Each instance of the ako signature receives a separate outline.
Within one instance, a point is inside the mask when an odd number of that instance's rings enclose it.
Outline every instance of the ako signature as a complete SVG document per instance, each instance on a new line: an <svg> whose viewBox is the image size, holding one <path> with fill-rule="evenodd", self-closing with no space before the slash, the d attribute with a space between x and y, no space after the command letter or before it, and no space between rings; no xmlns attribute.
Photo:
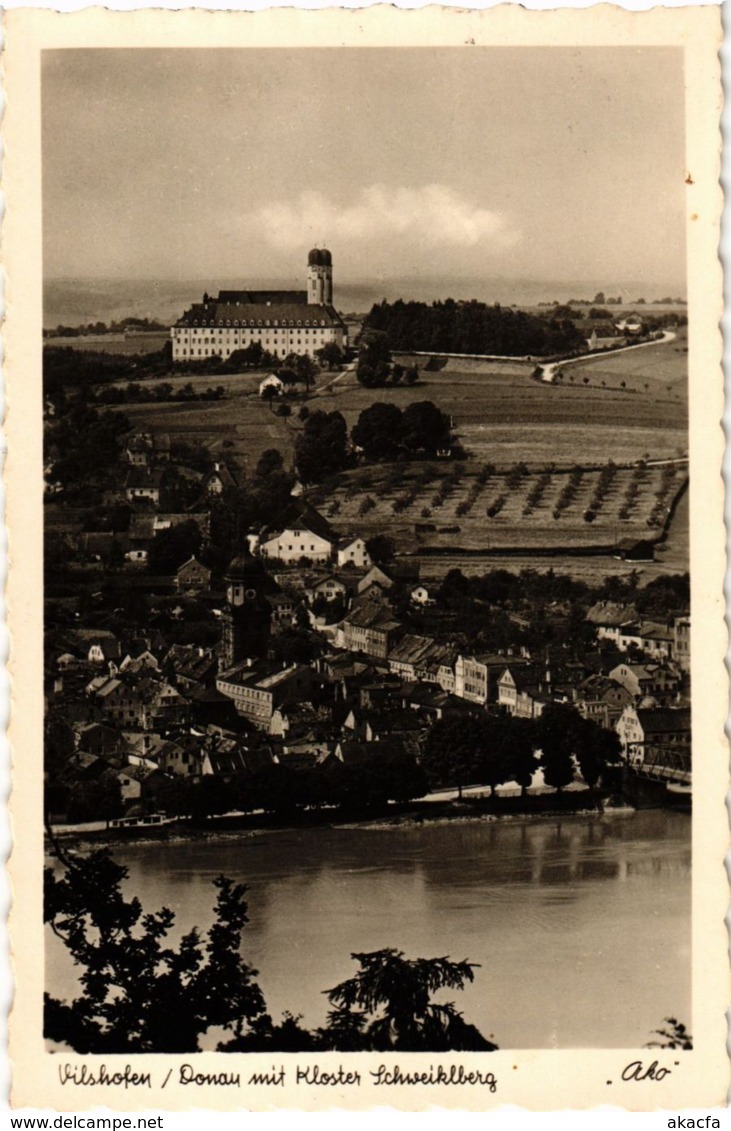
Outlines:
<svg viewBox="0 0 731 1131"><path fill-rule="evenodd" d="M621 1077L622 1081L633 1081L638 1082L647 1080L660 1081L672 1073L672 1069L660 1066L655 1059L647 1068L641 1060L635 1060L626 1065L622 1072Z"/></svg>

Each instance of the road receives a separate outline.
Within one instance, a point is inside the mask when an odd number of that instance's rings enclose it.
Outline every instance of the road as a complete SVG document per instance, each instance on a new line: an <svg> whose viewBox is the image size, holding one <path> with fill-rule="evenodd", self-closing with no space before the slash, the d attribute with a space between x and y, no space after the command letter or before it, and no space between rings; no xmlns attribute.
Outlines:
<svg viewBox="0 0 731 1131"><path fill-rule="evenodd" d="M585 355L576 357L572 356L562 360L537 366L541 370L540 381L544 383L554 383L558 370L573 364L586 363L632 350L650 347L670 342L676 339L677 335L671 331L662 331L662 337L648 342L637 343L615 349L604 350L595 354Z"/></svg>

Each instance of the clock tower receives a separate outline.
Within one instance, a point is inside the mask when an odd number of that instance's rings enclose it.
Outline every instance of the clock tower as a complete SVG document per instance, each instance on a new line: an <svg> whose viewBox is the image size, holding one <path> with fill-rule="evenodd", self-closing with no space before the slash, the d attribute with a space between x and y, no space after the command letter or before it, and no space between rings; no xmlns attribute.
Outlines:
<svg viewBox="0 0 731 1131"><path fill-rule="evenodd" d="M258 561L246 553L233 559L225 575L226 591L226 604L222 612L222 637L220 651L220 668L223 672L244 660L261 658L266 655L270 631L271 609L266 597L267 581L266 573Z"/></svg>

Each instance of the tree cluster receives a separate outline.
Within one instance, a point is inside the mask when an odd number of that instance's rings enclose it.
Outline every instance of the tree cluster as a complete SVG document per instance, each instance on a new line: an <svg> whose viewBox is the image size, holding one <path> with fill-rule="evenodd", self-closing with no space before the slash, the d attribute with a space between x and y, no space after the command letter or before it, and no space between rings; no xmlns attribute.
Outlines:
<svg viewBox="0 0 731 1131"><path fill-rule="evenodd" d="M169 327L153 319L130 316L117 321L113 321L109 324L99 321L73 327L60 324L52 329L44 329L43 337L76 337L90 335L117 334L129 330L144 332L164 333L169 331Z"/></svg>
<svg viewBox="0 0 731 1131"><path fill-rule="evenodd" d="M401 454L408 458L418 454L433 457L440 448L450 446L450 420L430 400L410 403L403 411L395 403L377 402L361 413L351 433L352 442L361 449L366 459L374 461L395 459Z"/></svg>
<svg viewBox="0 0 731 1131"><path fill-rule="evenodd" d="M361 334L356 372L357 379L363 385L370 388L381 387L388 384L397 385L403 380L406 385L414 385L418 379L418 366L405 367L398 363L391 365L391 352L388 334L378 330L366 330Z"/></svg>
<svg viewBox="0 0 731 1131"><path fill-rule="evenodd" d="M302 432L297 437L295 444L295 460L298 472L305 484L318 482L342 470L347 466L349 458L347 426L342 413L317 410L307 415Z"/></svg>
<svg viewBox="0 0 731 1131"><path fill-rule="evenodd" d="M80 399L68 404L47 422L44 432L44 462L49 470L50 478L65 490L78 492L89 480L100 481L119 459L122 439L130 429L129 418L118 412L99 412Z"/></svg>
<svg viewBox="0 0 731 1131"><path fill-rule="evenodd" d="M617 762L620 748L617 735L584 718L571 706L552 703L547 705L539 718L534 720L501 716L476 715L440 719L429 733L422 763L433 786L454 786L460 793L466 785L487 785L493 792L498 785L514 781L524 789L530 785L534 773L540 764L546 784L560 790L573 781L577 764L585 783L594 789L607 767Z"/></svg>
<svg viewBox="0 0 731 1131"><path fill-rule="evenodd" d="M448 299L428 305L422 302L383 302L373 306L364 323L364 332L385 334L387 343L391 350L407 351L412 350L457 353L495 354L511 356L541 356L572 351L585 346L583 338L570 319L547 319L498 305L491 306L475 300L463 302Z"/></svg>
<svg viewBox="0 0 731 1131"><path fill-rule="evenodd" d="M43 386L45 399L56 406L63 403L70 391L87 390L94 385L104 385L140 378L157 376L170 370L172 353L171 343L167 343L163 350L139 355L115 354L101 351L77 350L71 347L45 346L43 350Z"/></svg>
<svg viewBox="0 0 731 1131"><path fill-rule="evenodd" d="M226 389L222 386L211 386L197 391L191 383L182 386L164 382L155 385L131 382L124 386L115 385L99 389L95 396L95 402L102 404L150 403L217 401L226 398Z"/></svg>

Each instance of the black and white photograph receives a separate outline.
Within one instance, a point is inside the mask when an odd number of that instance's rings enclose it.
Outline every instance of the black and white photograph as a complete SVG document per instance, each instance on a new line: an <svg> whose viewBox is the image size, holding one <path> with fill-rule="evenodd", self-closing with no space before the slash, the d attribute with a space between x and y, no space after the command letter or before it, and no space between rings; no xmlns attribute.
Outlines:
<svg viewBox="0 0 731 1131"><path fill-rule="evenodd" d="M168 46L164 37L144 46L46 46L40 53L42 316L35 353L42 367L43 757L36 760L43 831L42 1050L74 1084L81 1064L133 1065L141 1053L175 1056L177 1084L199 1071L197 1054L218 1054L215 1072L276 1090L294 1053L305 1085L355 1085L363 1062L386 1084L503 1087L516 1050L640 1050L597 1077L610 1104L612 1084L637 1086L638 1106L659 1102L647 1084L690 1064L700 1000L694 987L695 763L712 755L693 738L719 672L695 686L694 459L689 429L689 355L697 332L689 277L688 207L697 178L688 156L688 57L682 41L508 43ZM713 395L723 387L720 369L706 373Z"/></svg>

